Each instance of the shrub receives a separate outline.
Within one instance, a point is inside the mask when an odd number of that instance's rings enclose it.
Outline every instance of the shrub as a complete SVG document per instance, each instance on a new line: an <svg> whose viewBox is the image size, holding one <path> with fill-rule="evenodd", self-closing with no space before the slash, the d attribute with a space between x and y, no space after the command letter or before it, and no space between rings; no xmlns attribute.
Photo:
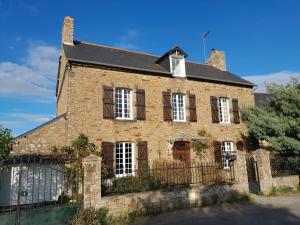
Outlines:
<svg viewBox="0 0 300 225"><path fill-rule="evenodd" d="M100 208L102 209L97 210L93 208L88 208L84 209L81 209L72 222L72 225L107 225L107 214L108 210L106 209Z"/></svg>
<svg viewBox="0 0 300 225"><path fill-rule="evenodd" d="M272 187L272 189L270 195L275 196L282 193L287 193L294 192L294 189L292 187L286 186L282 186L280 187Z"/></svg>

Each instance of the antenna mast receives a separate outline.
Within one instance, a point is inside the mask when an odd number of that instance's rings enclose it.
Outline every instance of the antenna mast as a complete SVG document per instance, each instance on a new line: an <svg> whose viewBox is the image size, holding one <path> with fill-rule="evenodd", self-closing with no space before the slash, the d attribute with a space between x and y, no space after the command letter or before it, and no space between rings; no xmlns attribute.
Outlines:
<svg viewBox="0 0 300 225"><path fill-rule="evenodd" d="M202 33L202 38L203 48L203 52L204 62L205 64L206 54L206 41L208 36L210 32L211 31L206 31L208 32Z"/></svg>

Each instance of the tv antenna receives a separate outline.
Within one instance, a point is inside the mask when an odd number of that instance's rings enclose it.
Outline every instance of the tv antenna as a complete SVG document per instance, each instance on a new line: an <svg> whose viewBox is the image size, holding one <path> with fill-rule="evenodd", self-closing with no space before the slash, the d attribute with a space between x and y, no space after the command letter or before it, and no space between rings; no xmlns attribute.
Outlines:
<svg viewBox="0 0 300 225"><path fill-rule="evenodd" d="M203 52L204 62L205 64L206 54L206 41L208 37L208 35L209 35L211 31L210 30L204 33L202 33L202 37L203 47Z"/></svg>

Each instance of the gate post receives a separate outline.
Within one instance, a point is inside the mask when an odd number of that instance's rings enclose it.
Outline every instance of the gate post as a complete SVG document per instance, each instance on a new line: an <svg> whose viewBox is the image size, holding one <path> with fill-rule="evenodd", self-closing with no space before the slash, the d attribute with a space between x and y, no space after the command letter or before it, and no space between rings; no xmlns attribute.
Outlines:
<svg viewBox="0 0 300 225"><path fill-rule="evenodd" d="M270 152L263 149L259 149L252 152L253 156L253 157L257 164L258 180L259 178L260 191L266 194L269 194L271 190L272 186L272 178L270 162Z"/></svg>
<svg viewBox="0 0 300 225"><path fill-rule="evenodd" d="M98 204L101 199L101 162L102 158L98 156L92 154L87 157L83 159L82 163L84 172L84 187L83 191L84 203L84 208L91 207L97 208Z"/></svg>
<svg viewBox="0 0 300 225"><path fill-rule="evenodd" d="M234 174L236 183L234 185L236 190L243 193L249 193L249 189L247 172L246 155L246 153L241 151L237 151L236 154L236 159L234 162Z"/></svg>

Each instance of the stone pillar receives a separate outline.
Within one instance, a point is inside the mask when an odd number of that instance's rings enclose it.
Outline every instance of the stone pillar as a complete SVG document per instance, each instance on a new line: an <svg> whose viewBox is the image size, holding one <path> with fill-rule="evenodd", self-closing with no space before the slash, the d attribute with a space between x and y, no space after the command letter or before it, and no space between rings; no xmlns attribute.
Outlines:
<svg viewBox="0 0 300 225"><path fill-rule="evenodd" d="M234 188L238 191L242 193L249 193L249 189L247 171L246 156L246 152L242 151L237 151L236 155L236 159L234 162L234 171L235 181Z"/></svg>
<svg viewBox="0 0 300 225"><path fill-rule="evenodd" d="M271 190L272 186L272 178L270 162L270 152L267 151L263 149L259 149L253 152L253 157L257 164L257 170L259 179L260 191L266 194L269 194Z"/></svg>
<svg viewBox="0 0 300 225"><path fill-rule="evenodd" d="M98 203L101 199L101 162L102 158L91 154L87 157L83 159L82 163L84 171L84 188L83 192L84 196L84 208L91 207L97 208Z"/></svg>

